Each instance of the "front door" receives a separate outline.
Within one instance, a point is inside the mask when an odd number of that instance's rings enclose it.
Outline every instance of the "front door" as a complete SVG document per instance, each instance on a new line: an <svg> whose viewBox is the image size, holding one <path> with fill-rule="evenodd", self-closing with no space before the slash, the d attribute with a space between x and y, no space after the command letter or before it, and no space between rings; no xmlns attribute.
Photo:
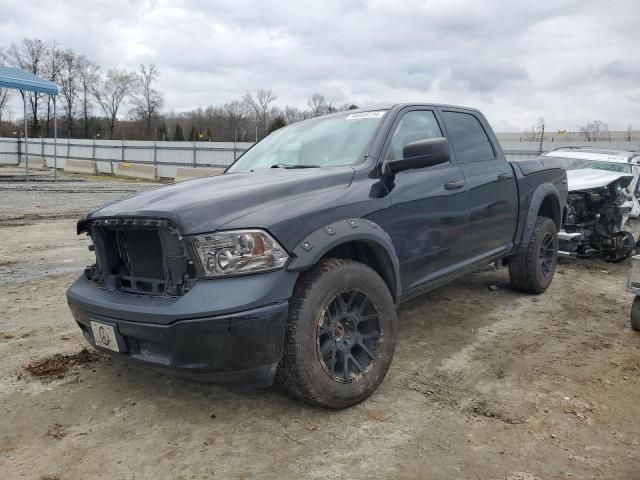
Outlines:
<svg viewBox="0 0 640 480"><path fill-rule="evenodd" d="M465 244L468 236L467 221L468 212L464 176L460 166L450 161L449 163L426 168L403 171L396 174L390 194L391 206L383 211L378 220L392 238L400 264L403 291L410 289L451 270L464 261ZM400 114L392 130L392 134L384 151L385 161L401 159L404 145L417 140L444 137L434 111L427 109L409 109Z"/></svg>

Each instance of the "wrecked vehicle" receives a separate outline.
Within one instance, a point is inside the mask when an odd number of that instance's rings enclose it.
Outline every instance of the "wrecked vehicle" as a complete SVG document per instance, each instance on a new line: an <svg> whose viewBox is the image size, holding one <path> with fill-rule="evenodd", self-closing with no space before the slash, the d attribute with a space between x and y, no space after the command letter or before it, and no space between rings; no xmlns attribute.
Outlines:
<svg viewBox="0 0 640 480"><path fill-rule="evenodd" d="M396 335L396 305L498 260L508 265L512 287L535 295L544 292L552 281L557 261L557 238L566 198L566 172L558 167L546 167L538 161L514 163L507 161L486 119L478 110L440 105L401 104L384 108L343 112L302 121L275 131L248 150L221 176L194 180L150 190L104 206L79 220L77 232L90 235L97 260L67 291L68 304L89 343L121 359L208 381L269 386L275 379L300 399L323 407L344 408L366 399L384 379L394 354Z"/></svg>
<svg viewBox="0 0 640 480"><path fill-rule="evenodd" d="M559 232L560 255L571 256L588 257L596 253L611 262L621 262L631 255L640 235L640 207L638 185L640 153L622 150L576 147L560 147L541 156L546 165L559 165L566 169L568 182L567 216L564 220L564 229Z"/></svg>

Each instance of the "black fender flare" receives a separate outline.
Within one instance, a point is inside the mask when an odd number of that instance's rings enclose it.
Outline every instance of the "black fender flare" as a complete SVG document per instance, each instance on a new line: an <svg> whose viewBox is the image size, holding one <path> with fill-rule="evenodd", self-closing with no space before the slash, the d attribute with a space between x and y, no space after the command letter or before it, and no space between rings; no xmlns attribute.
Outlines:
<svg viewBox="0 0 640 480"><path fill-rule="evenodd" d="M559 231L562 226L562 213L561 208L560 195L554 183L546 182L537 187L531 196L522 238L523 245L527 245L531 237L540 208L546 198L551 197L552 199L553 219Z"/></svg>
<svg viewBox="0 0 640 480"><path fill-rule="evenodd" d="M389 287L393 298L396 303L400 300L401 289L399 261L391 238L383 228L373 221L362 218L351 218L337 221L316 230L308 235L295 246L292 251L292 259L287 267L288 270L297 271L303 271L314 265L328 252L335 247L348 242L357 241L369 244L377 252L376 261L381 262L386 271L381 275Z"/></svg>

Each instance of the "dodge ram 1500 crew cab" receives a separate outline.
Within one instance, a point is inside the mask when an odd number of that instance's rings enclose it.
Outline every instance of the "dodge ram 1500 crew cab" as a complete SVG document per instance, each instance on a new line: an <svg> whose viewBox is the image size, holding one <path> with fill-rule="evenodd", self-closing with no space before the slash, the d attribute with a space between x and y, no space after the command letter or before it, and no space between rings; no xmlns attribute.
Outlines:
<svg viewBox="0 0 640 480"><path fill-rule="evenodd" d="M382 108L342 112L295 123L274 132L253 146L221 175L153 189L102 207L79 220L77 232L90 235L97 260L66 292L74 317L90 344L120 358L215 382L269 385L276 379L296 396L308 402L332 408L344 408L366 399L383 380L392 361L396 338L396 308L399 303L497 260L508 266L512 286L520 291L538 295L550 285L556 266L558 240L567 192L565 170L546 167L540 159L514 163L507 161L485 117L475 109L429 104L401 104Z"/></svg>

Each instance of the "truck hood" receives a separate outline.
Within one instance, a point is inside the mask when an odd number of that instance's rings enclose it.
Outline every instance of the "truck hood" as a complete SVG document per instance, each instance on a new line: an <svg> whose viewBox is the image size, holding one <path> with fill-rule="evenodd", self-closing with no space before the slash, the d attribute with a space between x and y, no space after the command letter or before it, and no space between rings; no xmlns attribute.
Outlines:
<svg viewBox="0 0 640 480"><path fill-rule="evenodd" d="M577 169L577 170L567 170L568 190L570 191L585 190L589 189L606 187L617 181L619 182L621 187L626 187L633 179L633 175L625 173L608 171L596 169Z"/></svg>
<svg viewBox="0 0 640 480"><path fill-rule="evenodd" d="M230 221L265 208L333 190L346 189L349 185L355 172L352 167L333 167L331 168L295 169L270 169L253 172L228 174L183 182L146 191L106 205L87 215L78 225L78 231L83 231L87 221L99 218L124 217L164 218L174 223L183 234L201 233L214 231Z"/></svg>

